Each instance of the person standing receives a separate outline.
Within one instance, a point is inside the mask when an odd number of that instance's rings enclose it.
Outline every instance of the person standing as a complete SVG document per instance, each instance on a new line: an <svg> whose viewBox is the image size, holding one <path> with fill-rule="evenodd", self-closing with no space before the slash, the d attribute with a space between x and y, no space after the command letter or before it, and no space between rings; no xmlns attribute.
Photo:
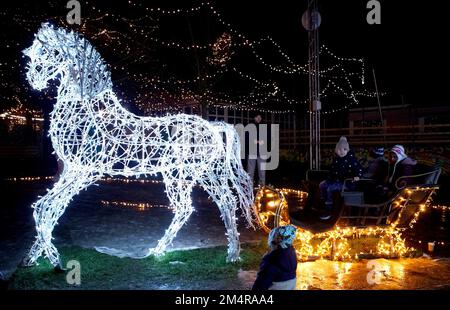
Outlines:
<svg viewBox="0 0 450 310"><path fill-rule="evenodd" d="M260 186L265 186L265 170L263 166L266 160L261 157L263 147L267 150L267 145L269 134L268 132L265 140L261 134L261 127L262 117L259 113L255 115L253 124L256 126L256 137L249 136L249 144L254 144L252 145L256 147L250 147L250 150L247 165L247 171L251 178L253 183L254 178L255 170L257 168L259 181L258 184ZM256 153L254 155L253 149Z"/></svg>

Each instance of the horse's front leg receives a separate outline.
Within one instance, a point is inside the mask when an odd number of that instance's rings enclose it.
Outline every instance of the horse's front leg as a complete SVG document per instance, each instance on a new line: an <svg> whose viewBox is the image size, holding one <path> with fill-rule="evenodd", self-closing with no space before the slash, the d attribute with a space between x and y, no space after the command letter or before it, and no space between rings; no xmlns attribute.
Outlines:
<svg viewBox="0 0 450 310"><path fill-rule="evenodd" d="M156 247L149 250L149 255L161 256L165 251L168 245L170 245L180 229L186 222L188 220L194 209L192 206L191 194L192 190L192 184L188 184L180 185L175 181L173 182L166 182L166 191L171 205L174 209L175 214L170 225L166 231L164 235L158 242Z"/></svg>
<svg viewBox="0 0 450 310"><path fill-rule="evenodd" d="M74 196L82 189L95 182L98 176L90 175L84 175L77 173L73 173L65 171L59 180L50 191L33 205L34 210L33 215L35 222L37 234L36 239L29 252L22 263L25 266L33 266L40 256L45 255L55 267L62 268L59 254L52 242L52 232L58 220L65 210Z"/></svg>

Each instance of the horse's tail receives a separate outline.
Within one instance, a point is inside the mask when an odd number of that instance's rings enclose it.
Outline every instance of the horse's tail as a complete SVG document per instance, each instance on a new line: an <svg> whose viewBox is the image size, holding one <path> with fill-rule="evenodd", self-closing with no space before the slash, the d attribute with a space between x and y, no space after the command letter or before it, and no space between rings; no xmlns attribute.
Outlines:
<svg viewBox="0 0 450 310"><path fill-rule="evenodd" d="M248 226L255 228L254 223L255 216L252 205L254 200L253 185L250 177L243 168L241 160L241 145L238 133L236 131L231 124L223 123L223 129L225 134L226 144L226 155L225 164L229 170L229 181L237 194L239 202L239 206L245 219L247 220Z"/></svg>

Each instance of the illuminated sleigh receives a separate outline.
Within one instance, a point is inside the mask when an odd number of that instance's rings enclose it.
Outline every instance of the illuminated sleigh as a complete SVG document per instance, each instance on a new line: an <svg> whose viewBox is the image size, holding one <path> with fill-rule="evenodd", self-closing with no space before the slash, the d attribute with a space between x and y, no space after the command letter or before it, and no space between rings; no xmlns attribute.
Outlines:
<svg viewBox="0 0 450 310"><path fill-rule="evenodd" d="M432 196L439 187L436 183L441 172L440 168L429 172L407 177L408 183L413 185L406 186L406 178L399 178L395 184L398 190L393 197L379 203L365 203L361 193L344 190L340 193L336 193L334 201L334 213L330 221L320 221L320 212L311 205L312 195L306 191L266 187L260 188L255 197L254 209L260 226L265 232L269 232L272 228L283 225L292 224L298 228L296 241L294 243L299 260L310 260L320 258L326 258L334 260L346 260L367 257L404 257L414 253L414 249L406 247L405 242L401 235L402 231L414 225L420 214L430 204ZM307 173L307 184L311 181Z"/></svg>

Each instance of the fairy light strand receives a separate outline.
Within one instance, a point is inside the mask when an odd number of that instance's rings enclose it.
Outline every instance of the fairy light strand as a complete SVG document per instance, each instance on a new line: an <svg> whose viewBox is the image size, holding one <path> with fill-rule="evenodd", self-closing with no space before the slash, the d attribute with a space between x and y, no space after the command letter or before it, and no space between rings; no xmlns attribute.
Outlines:
<svg viewBox="0 0 450 310"><path fill-rule="evenodd" d="M224 21L221 13L209 2L204 2L194 7L183 9L175 9L167 10L159 8L151 8L143 5L142 3L130 2L129 6L144 10L151 15L135 19L119 17L114 14L102 12L100 8L92 10L98 12L99 16L92 18L86 20L91 21L98 21L108 18L116 18L127 22L130 28L139 31L140 27L134 24L144 19L152 19L151 14L168 15L177 15L197 13L204 9L214 16L221 25L225 27L226 31L236 38L231 45L235 47L249 47L255 52L257 47L261 48L264 42L269 42L286 61L292 73L298 73L307 74L306 65L298 65L288 56L286 52L282 51L280 45L268 36L262 38L257 40L251 40L245 35L236 30L232 25ZM340 76L341 75L332 76L328 74L326 78L334 79L334 83L326 82L326 84L334 88L327 87L335 93L341 93L351 103L338 109L323 110L324 114L331 114L347 108L354 104L358 104L357 96L374 96L366 91L353 91L347 92L341 87L337 87L336 79L343 79L348 85L348 77L356 75L354 71ZM277 93L282 97L276 99L272 98L266 99L261 93L261 97L251 95L244 100L227 99L227 105L240 105L244 108L251 103L252 107L261 106L267 103L274 105L286 99L285 93L281 91ZM168 47L178 48L182 50L199 49L210 49L214 43L209 43L205 45L196 44L190 45L184 45L180 43L172 42L167 42L151 37L146 37L151 40L156 40L158 44ZM363 64L363 60L355 58L347 58L339 57L332 53L326 46L322 46L321 52L331 56L332 58L342 62L351 62ZM105 36L111 39L118 36L124 36L125 34L109 31L105 29L92 37ZM131 77L135 80L140 80L142 85L148 85L149 78L131 74ZM149 105L148 96L141 96L137 99L137 103L141 106ZM338 70L336 69L343 66L339 64L326 69L321 70L321 74L325 74ZM159 104L153 104L153 110L159 108L170 111L172 108L163 108L167 103L163 101ZM287 103L292 104L305 102L306 99L299 100L287 98ZM360 78L364 83L364 66L362 66L362 72ZM202 78L198 77L187 83L193 83ZM210 102L213 104L220 100L211 99ZM133 58L136 63L139 61L139 57ZM185 84L180 81L173 84ZM15 18L21 19L18 13ZM171 81L167 81L165 84L169 85ZM164 82L160 78L158 82ZM326 98L326 92L324 92L324 98ZM271 111L269 108L264 111ZM117 38L116 42L121 42ZM42 15L43 20L46 17ZM32 22L30 25L36 24ZM129 48L125 50L129 52Z"/></svg>
<svg viewBox="0 0 450 310"><path fill-rule="evenodd" d="M449 206L432 205L432 197L438 187L416 187L403 189L396 200L392 202L392 208L400 208L400 212L393 222L386 226L380 226L358 227L354 226L344 227L335 227L328 231L320 233L313 233L298 227L295 244L298 260L307 260L313 257L319 257L337 260L348 260L361 258L365 255L374 255L384 257L402 257L407 256L415 250L405 245L405 239L402 234L406 227L413 228L420 215L428 208L449 211ZM308 193L299 190L287 189L275 189L264 187L257 192L253 206L259 225L265 232L269 232L272 227L289 224L290 220L286 196L295 195L302 201L308 197ZM402 223L402 214L409 199L414 193L425 190L428 194L426 202L420 206L410 219L409 223ZM362 237L373 237L378 239L376 246L367 253L363 252L356 252L350 245L350 240Z"/></svg>

